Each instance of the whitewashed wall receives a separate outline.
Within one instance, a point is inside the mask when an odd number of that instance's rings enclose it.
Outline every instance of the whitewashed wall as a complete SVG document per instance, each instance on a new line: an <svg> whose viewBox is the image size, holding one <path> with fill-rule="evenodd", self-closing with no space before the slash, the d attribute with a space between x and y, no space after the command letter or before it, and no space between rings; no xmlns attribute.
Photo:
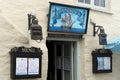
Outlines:
<svg viewBox="0 0 120 80"><path fill-rule="evenodd" d="M16 47L22 46L29 47L33 46L35 47L39 47L41 48L43 52L42 59L42 78L39 78L39 80L45 80L46 80L47 74L47 63L48 61L46 44L47 28L47 16L46 16L48 13L48 1L44 0L0 0L0 53L0 79L3 80L10 80L10 57L9 52L11 48ZM32 12L36 13L37 18L39 19L39 23L42 27L43 31L43 41L42 39L41 43L37 43L29 38L28 25L28 19L27 14ZM38 79L36 79L34 80L38 80ZM33 80L32 78L31 80Z"/></svg>
<svg viewBox="0 0 120 80"><path fill-rule="evenodd" d="M11 48L15 47L24 46L29 47L34 46L39 47L43 50L42 74L42 78L38 79L39 80L46 80L47 74L47 54L48 54L46 46L47 28L47 17L49 6L49 1L52 1L60 3L73 5L77 5L77 0L0 0L0 44L0 79L5 80L10 80L10 59L9 52ZM92 74L92 60L91 51L97 48L101 48L103 46L99 46L98 42L98 38L97 36L95 37L92 36L92 30L93 28L91 24L90 26L90 21L88 27L88 32L81 41L80 58L80 67L81 65L80 74L80 80L119 80L120 78L119 76L120 72L120 62L119 64L120 58L120 54L113 54L113 71L112 73L104 74ZM105 31L108 35L108 40L110 40L116 37L120 36L120 28L119 30L120 24L120 7L120 1L118 0L111 0L111 5L110 9L112 13L106 13L98 11L92 10L90 10L90 17L88 17L92 19L98 24L104 26L105 30ZM39 20L39 24L42 26L43 32L43 39L41 43L37 43L29 38L27 15L27 14L31 12L34 12Z"/></svg>
<svg viewBox="0 0 120 80"><path fill-rule="evenodd" d="M92 57L91 53L93 49L94 50L98 48L102 48L104 46L99 46L99 42L98 44L99 41L98 36L94 37L92 36L93 34L93 27L90 23L90 21L89 19L88 31L87 35L84 36L84 49L83 47L84 54L82 54L84 57L84 65L82 66L86 67L84 69L84 80L102 80L100 79L105 80L119 80L120 78L119 73L120 75L120 62L119 64L120 58L120 53L113 53L113 72L111 73L97 74L93 74L92 71ZM90 16L89 18L93 19L95 23L104 27L105 28L105 32L107 33L108 42L113 39L117 37L120 37L120 13L119 15L120 10L119 6L120 2L119 0L111 0L110 3L111 1L111 6L110 13L108 13L92 10L90 12ZM82 78L81 80L83 80Z"/></svg>

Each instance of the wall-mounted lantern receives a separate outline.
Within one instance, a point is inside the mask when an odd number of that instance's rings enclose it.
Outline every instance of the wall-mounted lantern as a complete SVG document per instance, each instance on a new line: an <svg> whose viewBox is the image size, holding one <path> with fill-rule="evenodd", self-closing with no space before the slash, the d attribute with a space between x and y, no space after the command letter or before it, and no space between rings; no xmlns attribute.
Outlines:
<svg viewBox="0 0 120 80"><path fill-rule="evenodd" d="M29 14L28 15L28 31L29 29L31 34L29 35L31 35L31 39L36 40L42 40L43 38L42 31L42 27L38 24L38 20L35 15Z"/></svg>
<svg viewBox="0 0 120 80"><path fill-rule="evenodd" d="M91 23L93 26L93 36L96 36L97 33L99 37L99 44L102 45L107 45L107 35L104 30L103 26L95 25L97 24L91 21ZM100 33L99 31L100 29ZM97 28L97 29L96 30L96 28ZM99 33L98 34L98 32L99 32Z"/></svg>
<svg viewBox="0 0 120 80"><path fill-rule="evenodd" d="M104 29L100 29L99 40L99 44L102 45L107 45L107 36L105 32L104 33Z"/></svg>

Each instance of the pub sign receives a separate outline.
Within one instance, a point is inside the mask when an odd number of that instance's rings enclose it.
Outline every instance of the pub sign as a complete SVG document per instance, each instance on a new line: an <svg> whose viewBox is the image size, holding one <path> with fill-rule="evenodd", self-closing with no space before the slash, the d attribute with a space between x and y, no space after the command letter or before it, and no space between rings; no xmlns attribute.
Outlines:
<svg viewBox="0 0 120 80"><path fill-rule="evenodd" d="M87 31L87 26L89 13L89 9L88 8L84 8L80 7L67 5L56 3L50 3L49 15L48 26L48 31L51 32L55 32L68 33L72 33L85 34Z"/></svg>

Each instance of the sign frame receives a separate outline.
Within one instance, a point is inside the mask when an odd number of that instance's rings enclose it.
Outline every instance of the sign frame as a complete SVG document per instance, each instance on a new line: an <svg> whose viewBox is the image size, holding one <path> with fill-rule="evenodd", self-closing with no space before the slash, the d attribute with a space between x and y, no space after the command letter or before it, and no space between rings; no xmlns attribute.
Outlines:
<svg viewBox="0 0 120 80"><path fill-rule="evenodd" d="M69 33L76 34L76 33L81 35L82 34L86 34L87 32L88 21L89 15L89 8L86 8L75 6L63 4L50 2L49 10L48 21L48 32L64 33ZM54 6L55 8L53 11ZM55 15L55 16L53 15L54 13Z"/></svg>
<svg viewBox="0 0 120 80"><path fill-rule="evenodd" d="M10 53L11 61L11 78L14 79L22 79L37 78L41 78L41 74L42 62L42 51L40 52L39 53L38 48L33 48L29 49L31 48L20 47L19 48L15 48L11 49ZM16 68L17 64L16 66L17 62L16 64L17 60L16 62L17 58L24 58L25 59L26 57L27 61L27 74L17 74L16 71L17 69ZM39 65L38 63L39 67L38 74L29 74L28 70L29 66L28 67L29 63L28 60L29 62L29 58L35 58L39 59ZM32 51L33 50L35 51Z"/></svg>
<svg viewBox="0 0 120 80"><path fill-rule="evenodd" d="M111 73L112 71L112 54L111 50L106 49L104 52L100 52L101 49L99 49L92 52L92 64L93 66L92 67L93 73ZM107 61L111 63L107 64L108 69L104 67L107 65L105 64L105 60L101 60L103 61L102 64L102 68L100 68L100 60L98 60L98 58L105 59L105 58L109 60ZM104 66L103 67L103 65L104 65Z"/></svg>

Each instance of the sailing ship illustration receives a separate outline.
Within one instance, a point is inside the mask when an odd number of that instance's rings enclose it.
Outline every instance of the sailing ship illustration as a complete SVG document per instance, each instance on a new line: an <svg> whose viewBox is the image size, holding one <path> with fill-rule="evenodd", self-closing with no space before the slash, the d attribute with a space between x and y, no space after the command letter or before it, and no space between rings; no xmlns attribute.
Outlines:
<svg viewBox="0 0 120 80"><path fill-rule="evenodd" d="M75 21L72 20L72 17L70 13L65 13L65 11L59 12L59 10L57 10L56 6L53 11L52 9L53 14L52 21L52 26L55 27L54 25L58 23L57 19L58 20L61 19L61 28L64 30L70 30L75 22ZM63 16L62 18L62 14L64 14Z"/></svg>
<svg viewBox="0 0 120 80"><path fill-rule="evenodd" d="M65 30L70 30L75 22L76 21L72 21L71 14L69 12L68 14L64 14L64 16L61 21L62 23L61 28Z"/></svg>

